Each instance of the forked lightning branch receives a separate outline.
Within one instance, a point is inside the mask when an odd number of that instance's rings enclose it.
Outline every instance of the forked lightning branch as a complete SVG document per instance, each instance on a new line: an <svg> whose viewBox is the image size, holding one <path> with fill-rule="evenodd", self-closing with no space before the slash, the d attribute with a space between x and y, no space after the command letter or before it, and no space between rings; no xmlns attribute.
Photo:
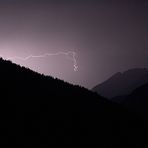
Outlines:
<svg viewBox="0 0 148 148"><path fill-rule="evenodd" d="M72 60L74 69L74 71L78 71L78 67L77 63L76 54L74 51L71 51L67 52L61 52L51 53L47 53L40 55L30 55L26 57L22 57L16 56L5 58L8 60L17 60L26 61L30 59L37 58L45 58L51 56L65 55L66 56L71 60ZM2 55L1 57L3 57Z"/></svg>

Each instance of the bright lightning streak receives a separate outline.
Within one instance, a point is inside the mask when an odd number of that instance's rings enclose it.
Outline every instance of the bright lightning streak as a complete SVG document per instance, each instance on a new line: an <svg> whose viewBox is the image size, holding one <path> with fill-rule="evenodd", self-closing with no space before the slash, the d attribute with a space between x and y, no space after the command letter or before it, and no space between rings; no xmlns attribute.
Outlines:
<svg viewBox="0 0 148 148"><path fill-rule="evenodd" d="M74 71L78 71L78 67L76 57L76 53L74 51L70 51L68 52L64 52L50 53L46 53L42 55L30 55L26 57L23 58L23 57L16 56L7 58L5 59L10 60L14 60L18 59L19 60L26 61L33 58L44 58L50 56L65 55L66 56L73 61Z"/></svg>

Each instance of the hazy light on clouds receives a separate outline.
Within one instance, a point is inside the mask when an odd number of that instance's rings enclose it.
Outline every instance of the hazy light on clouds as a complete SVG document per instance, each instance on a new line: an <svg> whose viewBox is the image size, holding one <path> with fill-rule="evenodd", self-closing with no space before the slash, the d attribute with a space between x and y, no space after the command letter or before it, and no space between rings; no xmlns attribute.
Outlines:
<svg viewBox="0 0 148 148"><path fill-rule="evenodd" d="M19 56L24 57L31 54L37 55L49 52L53 53L53 52L74 50L77 54L77 60L79 68L79 72L73 72L73 63L63 56L44 58L46 59L30 60L25 62L19 61L15 61L15 62L29 67L39 72L52 75L73 83L83 85L89 88L111 76L113 73L135 67L148 67L147 60L147 53L148 43L147 45L148 31L147 27L148 25L148 7L147 2L143 0L126 1L112 0L114 1L105 0L97 1L93 0L89 1L77 0L73 1L63 0L65 1L57 0L52 1L40 0L13 0L15 1L7 0L0 0L0 54L6 57L15 56Z"/></svg>

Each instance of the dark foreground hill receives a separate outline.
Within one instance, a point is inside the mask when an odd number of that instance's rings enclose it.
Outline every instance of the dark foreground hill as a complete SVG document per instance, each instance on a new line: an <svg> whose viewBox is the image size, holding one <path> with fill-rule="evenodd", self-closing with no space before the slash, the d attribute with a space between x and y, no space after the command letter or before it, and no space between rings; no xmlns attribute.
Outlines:
<svg viewBox="0 0 148 148"><path fill-rule="evenodd" d="M114 75L110 78L101 84L100 84L93 88L93 91L95 91L102 95L102 96L106 97L110 99L119 96L127 95L129 94L135 89L141 86L146 83L148 83L148 70L144 68L138 68L134 69L131 69L122 73L119 72Z"/></svg>
<svg viewBox="0 0 148 148"><path fill-rule="evenodd" d="M146 123L132 113L123 108L123 107L108 101L97 94L80 87L71 85L60 80L47 76L42 75L20 66L11 63L11 62L0 59L0 144L5 144L5 147L36 148L40 147L45 148L53 146L60 147L87 147L85 146L94 147L112 148L117 147L134 147L138 148L147 147L148 136L147 133Z"/></svg>
<svg viewBox="0 0 148 148"><path fill-rule="evenodd" d="M148 84L146 84L134 90L130 95L124 96L119 96L118 98L114 98L114 101L120 100L120 102L118 103L122 104L127 107L131 110L136 112L141 116L147 120L148 120ZM122 99L123 98L125 99Z"/></svg>

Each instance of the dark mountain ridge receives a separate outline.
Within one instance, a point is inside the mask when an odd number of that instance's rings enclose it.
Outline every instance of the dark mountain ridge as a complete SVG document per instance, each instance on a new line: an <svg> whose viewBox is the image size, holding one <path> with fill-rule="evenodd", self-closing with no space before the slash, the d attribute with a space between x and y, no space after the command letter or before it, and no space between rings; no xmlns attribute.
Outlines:
<svg viewBox="0 0 148 148"><path fill-rule="evenodd" d="M148 120L148 83L140 87L135 89L130 95L124 96L124 98L122 101L121 98L123 96L121 96L117 98L121 101L118 103L122 104L127 107L131 110L135 111L136 112L145 119ZM115 102L117 100L116 98Z"/></svg>
<svg viewBox="0 0 148 148"><path fill-rule="evenodd" d="M25 68L4 60L0 59L0 125L0 143L5 145L7 147L22 147L27 148L40 147L44 148L49 147L53 144L58 147L60 146L69 147L82 147L91 144L91 147L101 147L105 148L116 147L124 147L126 146L143 148L148 140L146 123L139 117L119 105L109 101L95 93L92 92L82 87L72 85L57 79L34 72L29 69Z"/></svg>
<svg viewBox="0 0 148 148"><path fill-rule="evenodd" d="M118 96L122 96L130 94L133 90L139 87L148 82L148 70L145 68L134 68L136 69L131 69L122 73L120 72L117 73L107 80L101 84L100 84L93 88L93 91L97 92L103 96L108 98L110 99Z"/></svg>

